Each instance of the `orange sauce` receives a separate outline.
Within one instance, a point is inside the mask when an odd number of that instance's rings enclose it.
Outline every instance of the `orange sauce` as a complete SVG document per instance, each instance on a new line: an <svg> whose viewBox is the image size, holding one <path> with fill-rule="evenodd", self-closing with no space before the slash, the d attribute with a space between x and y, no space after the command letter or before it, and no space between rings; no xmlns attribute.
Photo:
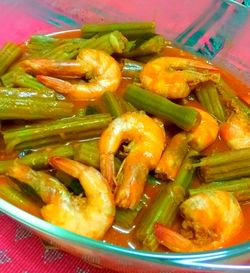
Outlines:
<svg viewBox="0 0 250 273"><path fill-rule="evenodd" d="M105 236L104 241L120 246L126 247L141 248L140 243L135 240L134 233L134 228L130 231L123 230L119 230L113 226L107 233ZM250 240L250 221L247 220L250 219L250 203L246 203L242 205L242 210L244 215L245 221L244 225L241 231L238 236L232 239L230 245L236 244ZM238 94L244 94L248 89L243 83L228 72L221 69L220 71L227 82L236 90ZM173 47L169 44L164 51L163 55L181 57L196 59L197 57L189 53L177 48ZM203 152L208 155L210 152L226 150L228 149L225 143L219 138L218 138L216 142ZM62 38L66 38L79 37L81 32L78 29L73 31L63 32L57 33L53 36ZM158 187L154 187L147 185L145 191L145 193L153 200L155 196L158 191ZM127 80L123 80L118 91L118 94L122 95L125 87L131 81ZM201 107L197 102L193 101L187 101L188 104L197 107ZM180 216L174 225L176 229L180 226ZM145 209L140 212L138 219L135 221L139 221L143 215ZM4 153L0 153L0 159L8 159ZM76 103L76 107L84 106L85 104L80 103ZM196 184L200 182L195 181Z"/></svg>
<svg viewBox="0 0 250 273"><path fill-rule="evenodd" d="M139 243L135 241L134 234L134 230L128 233L124 233L119 231L113 227L107 233L105 237L105 241L117 245L125 247L132 247L139 248L141 247ZM241 205L245 221L241 231L237 236L233 238L229 244L229 246L245 242L250 240L250 221L247 220L250 219L250 202ZM236 91L239 96L246 93L249 89L245 84L228 72L224 70L220 69L220 73L229 85ZM175 48L170 45L166 47L162 55L168 56L189 58L194 59L199 58L181 49ZM226 143L219 137L209 148L204 151L204 154L208 154L212 152L216 152L228 150ZM145 190L152 198L156 195L157 189L152 190L149 186ZM188 101L186 102L189 106L193 106L201 108L201 106L198 102L194 101ZM178 228L180 225L181 218L179 216L174 226ZM121 88L122 89L127 85L127 81L122 83ZM140 217L144 214L142 210ZM197 184L197 181L193 182Z"/></svg>

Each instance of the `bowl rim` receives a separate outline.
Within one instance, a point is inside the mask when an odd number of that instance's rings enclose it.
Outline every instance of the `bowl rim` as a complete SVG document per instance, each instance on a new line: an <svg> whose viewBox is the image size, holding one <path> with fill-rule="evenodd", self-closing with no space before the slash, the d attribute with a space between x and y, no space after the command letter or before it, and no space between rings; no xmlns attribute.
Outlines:
<svg viewBox="0 0 250 273"><path fill-rule="evenodd" d="M250 271L250 265L214 264L215 261L223 262L223 259L234 258L240 255L246 254L250 252L250 242L243 243L238 245L213 251L200 252L194 253L162 253L131 249L114 245L82 236L52 224L29 213L19 208L0 198L0 211L21 223L37 231L53 237L57 239L62 239L73 243L79 246L84 246L102 250L102 251L111 252L114 254L124 255L131 258L140 259L144 260L146 262L154 262L162 265L166 265L192 269L198 268L204 270L224 269L231 270L242 270L246 272Z"/></svg>

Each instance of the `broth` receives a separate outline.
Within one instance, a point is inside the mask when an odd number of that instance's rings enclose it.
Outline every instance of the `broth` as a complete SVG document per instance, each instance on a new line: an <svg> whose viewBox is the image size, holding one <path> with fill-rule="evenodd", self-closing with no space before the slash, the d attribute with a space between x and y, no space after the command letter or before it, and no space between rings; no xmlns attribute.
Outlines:
<svg viewBox="0 0 250 273"><path fill-rule="evenodd" d="M105 235L104 240L109 243L125 247L130 247L140 249L142 245L134 239L134 228L131 230L123 230L113 225ZM250 203L242 204L242 209L245 219L244 226L238 236L232 239L230 245L238 244L246 241L250 240L250 221L246 220L250 218ZM230 86L236 90L239 95L244 94L248 89L240 80L236 78L228 72L223 70L220 70L221 73ZM170 56L190 58L198 58L178 48L174 48L170 43L164 51L162 55L165 56ZM228 149L227 145L223 141L219 136L216 141L207 149L202 153L207 154L217 151L223 151ZM153 186L147 185L145 191L145 192L149 197L151 201L154 199L157 193L160 189L160 186ZM75 30L73 31L68 31L64 33L58 33L54 36L62 38L73 38L79 37L80 31ZM126 85L130 83L130 79L123 79L118 92L121 96ZM1 152L0 157L1 160L12 158L17 155L15 154L11 155ZM188 105L197 107L202 108L200 104L191 100L187 100L184 102ZM177 229L180 225L180 217L178 216L173 228ZM91 103L96 107L101 108L102 106L99 100ZM146 211L145 208L140 212L140 214L136 221L140 221L141 218ZM86 103L78 103L80 102L74 104L78 108L86 105ZM198 185L200 181L195 181L195 184ZM163 251L167 251L162 247L160 250Z"/></svg>

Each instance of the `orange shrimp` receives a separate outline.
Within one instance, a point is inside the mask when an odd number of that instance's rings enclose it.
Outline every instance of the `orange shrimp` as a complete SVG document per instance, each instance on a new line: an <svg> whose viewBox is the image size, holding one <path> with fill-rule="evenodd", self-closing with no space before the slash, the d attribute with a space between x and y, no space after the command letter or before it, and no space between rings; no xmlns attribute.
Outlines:
<svg viewBox="0 0 250 273"><path fill-rule="evenodd" d="M160 57L149 62L145 65L140 75L140 79L143 87L168 98L173 99L182 98L186 97L197 84L210 80L218 82L220 78L220 74L218 73L218 69L211 65L205 63L201 61L177 57Z"/></svg>
<svg viewBox="0 0 250 273"><path fill-rule="evenodd" d="M117 118L111 123L101 136L100 143L100 164L101 172L108 181L115 192L115 201L118 206L126 208L134 208L138 203L143 192L145 183L147 179L148 172L156 167L165 145L165 132L159 122L154 120L142 112L128 112ZM132 141L129 146L130 150L128 156L125 158L116 178L114 166L114 157L119 147L124 141Z"/></svg>
<svg viewBox="0 0 250 273"><path fill-rule="evenodd" d="M216 120L209 114L201 109L195 108L199 113L201 117L200 124L190 132L182 132L175 135L171 140L169 144L164 151L160 160L155 170L157 176L161 178L166 179L174 180L176 176L184 158L188 150L189 146L198 151L202 151L210 145L216 140L219 130L219 126Z"/></svg>
<svg viewBox="0 0 250 273"><path fill-rule="evenodd" d="M36 75L39 81L40 81L48 87L51 88L60 93L68 95L73 100L93 100L101 96L106 91L115 92L120 85L121 77L121 71L118 62L112 57L103 51L92 49L82 49L78 55L76 60L70 61L60 61L45 59L39 59L25 60L20 63L20 66L26 71ZM78 78L84 76L89 81L78 80L77 83L72 83L63 79L59 79L60 77L67 78ZM50 77L45 75L51 75L59 78Z"/></svg>
<svg viewBox="0 0 250 273"><path fill-rule="evenodd" d="M240 205L232 193L219 191L206 191L206 192L193 196L182 203L180 207L181 213L185 219L182 224L182 235L161 224L156 223L154 229L155 234L159 242L174 252L194 252L212 250L227 246L230 240L239 233L243 225L244 220Z"/></svg>
<svg viewBox="0 0 250 273"><path fill-rule="evenodd" d="M84 165L76 161L61 157L51 157L49 163L58 169L63 171L76 178L78 178L85 191L86 197L72 195L60 181L44 172L32 170L30 167L16 163L9 170L7 174L31 186L42 199L45 204L41 209L42 216L46 221L81 235L95 239L102 239L106 232L111 226L113 222L115 213L115 207L113 195L109 186L105 178L96 169Z"/></svg>
<svg viewBox="0 0 250 273"><path fill-rule="evenodd" d="M184 132L177 134L173 136L163 153L159 162L156 167L155 172L157 176L164 180L168 179L173 180L174 180L178 172L184 158L188 151L188 141L187 134Z"/></svg>
<svg viewBox="0 0 250 273"><path fill-rule="evenodd" d="M187 133L188 135L188 141L191 147L196 150L198 151L202 151L203 150L213 143L216 139L219 131L219 125L215 118L214 118L208 113L202 110L195 107L192 108L194 108L199 112L201 117L201 121L200 124L189 133Z"/></svg>
<svg viewBox="0 0 250 273"><path fill-rule="evenodd" d="M225 123L221 125L220 130L220 135L230 148L234 149L249 148L250 146L250 119L244 114L240 112L235 112L237 113L232 114Z"/></svg>

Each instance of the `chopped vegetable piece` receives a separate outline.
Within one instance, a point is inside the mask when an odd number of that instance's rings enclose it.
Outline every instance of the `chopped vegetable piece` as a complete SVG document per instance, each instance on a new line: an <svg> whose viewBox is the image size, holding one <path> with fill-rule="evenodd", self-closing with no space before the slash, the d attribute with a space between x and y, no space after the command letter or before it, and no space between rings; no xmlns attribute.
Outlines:
<svg viewBox="0 0 250 273"><path fill-rule="evenodd" d="M23 98L11 98L8 97L0 99L0 119L3 120L18 119L27 120L50 119L60 118L69 116L73 114L73 104L69 102L57 101L53 101L45 99Z"/></svg>
<svg viewBox="0 0 250 273"><path fill-rule="evenodd" d="M243 148L245 149L234 150L216 153L207 156L200 159L200 162L193 164L197 167L200 167L200 173L205 182L210 182L220 180L230 180L242 177L250 176L250 148Z"/></svg>
<svg viewBox="0 0 250 273"><path fill-rule="evenodd" d="M114 93L107 91L103 94L102 98L106 107L108 111L113 117L117 117L123 114L123 110L118 100L116 95Z"/></svg>
<svg viewBox="0 0 250 273"><path fill-rule="evenodd" d="M40 90L42 89L24 88L12 88L0 87L0 99L5 98L11 98L16 99L20 98L20 99L24 98L41 99L46 99L54 101L57 99L56 94L53 90L45 89Z"/></svg>
<svg viewBox="0 0 250 273"><path fill-rule="evenodd" d="M197 188L191 189L189 189L189 194L192 196L200 193L208 191L206 190L211 190L226 191L231 192L234 194L238 201L249 201L250 199L250 177L245 177L247 178L241 178L236 180L222 181L218 181L212 182L208 184L204 184Z"/></svg>
<svg viewBox="0 0 250 273"><path fill-rule="evenodd" d="M150 34L146 34L134 41L130 41L127 45L127 47L124 51L122 55L129 58L147 55L157 54L161 52L164 48L165 46L165 39L164 37L160 35Z"/></svg>
<svg viewBox="0 0 250 273"><path fill-rule="evenodd" d="M139 203L135 209L129 209L117 208L116 211L115 219L114 224L117 226L122 227L120 228L130 229L132 228L135 220L138 215L143 207L147 205L148 201L148 197L144 194Z"/></svg>
<svg viewBox="0 0 250 273"><path fill-rule="evenodd" d="M65 119L59 120L33 125L28 126L21 128L7 130L3 132L4 139L5 143L10 150L14 149L16 145L24 142L42 139L43 138L61 135L68 134L87 132L93 130L105 129L111 120L111 116L108 114L96 114L94 115L90 115L82 117L73 117Z"/></svg>
<svg viewBox="0 0 250 273"><path fill-rule="evenodd" d="M23 69L18 66L18 67L13 68L12 70L2 76L1 79L5 87L22 87L31 88L40 91L44 90L45 94L46 93L48 89L50 92L54 92L53 91L49 89L35 78L31 75L27 74Z"/></svg>
<svg viewBox="0 0 250 273"><path fill-rule="evenodd" d="M136 236L139 241L142 242L144 248L153 251L157 250L158 244L156 237L153 232L154 224L157 222L166 225L171 225L176 217L179 207L179 206L184 199L190 186L194 178L195 168L192 167L193 156L198 154L191 150L186 157L179 171L175 181L168 184L162 183L159 193L155 198L152 204L150 204L148 208L136 229Z"/></svg>
<svg viewBox="0 0 250 273"><path fill-rule="evenodd" d="M130 84L126 89L124 95L125 99L131 103L137 108L145 111L149 113L168 120L172 122L181 128L185 130L191 130L199 124L200 120L200 115L195 109L179 105L174 103L166 98L149 91L138 86Z"/></svg>
<svg viewBox="0 0 250 273"><path fill-rule="evenodd" d="M6 43L4 47L0 49L0 76L5 73L8 68L22 55L22 51L21 48L13 43L9 42L10 43Z"/></svg>
<svg viewBox="0 0 250 273"><path fill-rule="evenodd" d="M240 100L239 98L233 89L221 78L221 79L217 86L221 101L226 105L231 107L232 108L237 111L239 111L245 113L250 119L250 107ZM229 109L230 113L231 111L230 107L226 107Z"/></svg>
<svg viewBox="0 0 250 273"><path fill-rule="evenodd" d="M42 169L48 167L48 161L50 157L55 156L61 156L71 158L74 156L74 151L72 143L71 145L61 145L54 147L48 147L38 151L33 152L21 158L20 158L13 160L4 160L0 161L0 174L2 174L6 173L9 167L16 161L29 166L32 168L37 169Z"/></svg>
<svg viewBox="0 0 250 273"><path fill-rule="evenodd" d="M220 100L216 86L216 84L212 82L204 82L199 85L196 89L196 95L199 101L202 105L208 112L219 120L219 121L224 122L226 119L223 107L220 101Z"/></svg>
<svg viewBox="0 0 250 273"><path fill-rule="evenodd" d="M143 67L143 64L139 62L133 60L127 59L122 59L121 63L122 69L122 75L125 77L135 77L139 79L139 72L142 71Z"/></svg>
<svg viewBox="0 0 250 273"><path fill-rule="evenodd" d="M118 30L119 31L128 38L131 39L135 39L143 35L145 35L145 33L155 33L155 23L153 22L130 22L126 23L122 23L100 24L85 24L82 28L82 36L85 38L90 38L96 35L104 34L107 33Z"/></svg>

